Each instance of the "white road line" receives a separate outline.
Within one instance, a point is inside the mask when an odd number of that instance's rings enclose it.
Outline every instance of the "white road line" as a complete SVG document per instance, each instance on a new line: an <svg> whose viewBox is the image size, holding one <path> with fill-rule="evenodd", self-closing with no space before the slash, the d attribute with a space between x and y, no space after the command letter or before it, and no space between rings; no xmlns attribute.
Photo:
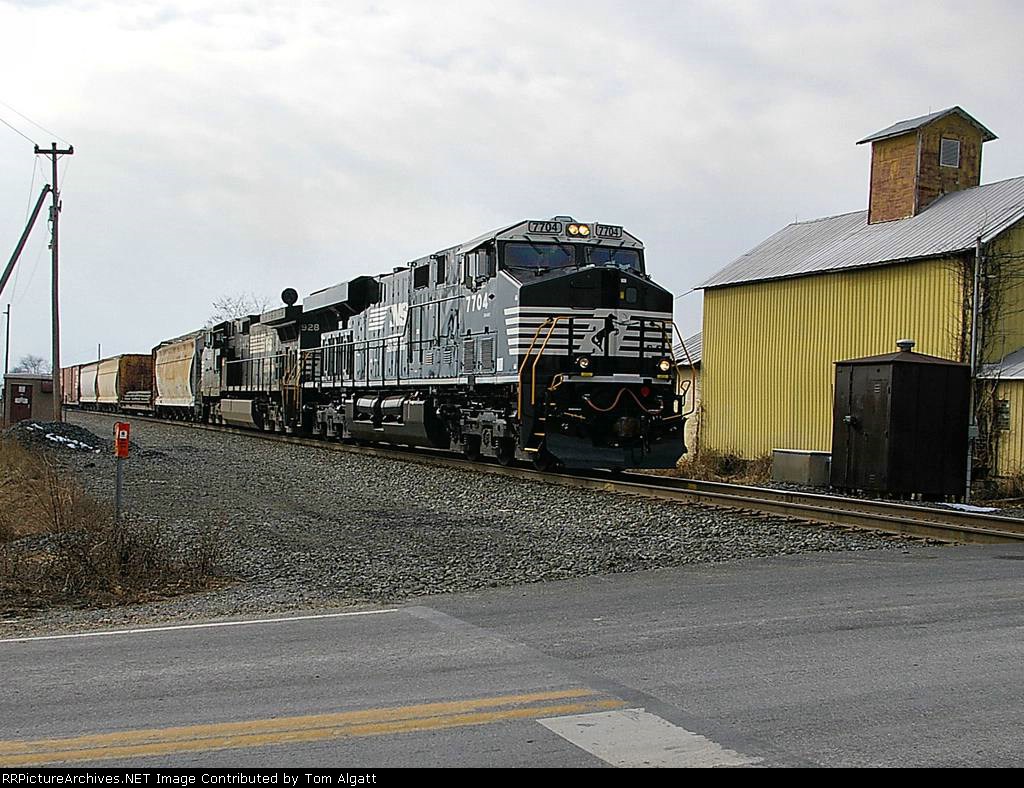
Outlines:
<svg viewBox="0 0 1024 788"><path fill-rule="evenodd" d="M539 723L576 746L617 767L657 767L670 768L689 767L698 768L751 766L758 763L763 759L748 756L723 747L701 735L690 732L639 708L541 719Z"/></svg>
<svg viewBox="0 0 1024 788"><path fill-rule="evenodd" d="M31 636L0 639L0 644L99 637L201 629L266 624L274 624L313 620L376 615L398 612L398 609L381 609L379 610L358 611L263 619L227 621L180 625L90 632L44 636Z"/></svg>

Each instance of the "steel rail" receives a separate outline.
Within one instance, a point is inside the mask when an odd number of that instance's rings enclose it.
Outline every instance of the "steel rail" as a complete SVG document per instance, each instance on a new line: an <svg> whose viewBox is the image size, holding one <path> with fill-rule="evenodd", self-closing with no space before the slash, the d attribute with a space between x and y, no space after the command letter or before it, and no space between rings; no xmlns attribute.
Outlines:
<svg viewBox="0 0 1024 788"><path fill-rule="evenodd" d="M170 420L132 414L131 418L161 424L199 429L322 449L454 468L569 487L600 490L662 500L685 502L788 518L796 523L819 524L874 531L942 542L983 544L1024 542L1024 519L931 506L697 480L635 472L614 473L606 471L562 472L544 472L521 466L504 466L491 462L471 461L442 450L355 445L334 441L220 425Z"/></svg>

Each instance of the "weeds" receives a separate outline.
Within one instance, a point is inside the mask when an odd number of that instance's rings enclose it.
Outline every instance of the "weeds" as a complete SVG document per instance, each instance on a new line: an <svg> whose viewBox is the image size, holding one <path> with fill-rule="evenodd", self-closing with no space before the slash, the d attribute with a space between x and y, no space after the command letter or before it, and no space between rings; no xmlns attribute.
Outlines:
<svg viewBox="0 0 1024 788"><path fill-rule="evenodd" d="M94 500L54 462L47 452L25 448L12 440L0 441L0 610L57 604L122 603L204 587L216 574L219 548L214 535L205 535L191 544L174 543L155 523L132 521L115 522L111 508Z"/></svg>
<svg viewBox="0 0 1024 788"><path fill-rule="evenodd" d="M721 452L703 448L697 455L685 455L676 468L672 475L711 481L733 482L747 484L758 484L767 483L771 476L771 457L768 453L750 461L733 452Z"/></svg>

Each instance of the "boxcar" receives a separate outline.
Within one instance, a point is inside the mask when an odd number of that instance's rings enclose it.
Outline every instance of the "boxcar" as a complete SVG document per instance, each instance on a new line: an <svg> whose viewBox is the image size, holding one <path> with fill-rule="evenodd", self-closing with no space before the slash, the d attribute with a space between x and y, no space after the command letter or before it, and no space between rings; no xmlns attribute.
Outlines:
<svg viewBox="0 0 1024 788"><path fill-rule="evenodd" d="M61 382L62 404L69 406L79 406L80 374L80 366L74 366L62 368L61 373Z"/></svg>

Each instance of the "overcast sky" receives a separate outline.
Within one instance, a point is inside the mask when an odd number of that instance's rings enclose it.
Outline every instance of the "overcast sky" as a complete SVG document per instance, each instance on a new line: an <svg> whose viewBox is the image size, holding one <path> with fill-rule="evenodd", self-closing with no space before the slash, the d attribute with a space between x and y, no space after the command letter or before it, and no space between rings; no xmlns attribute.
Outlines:
<svg viewBox="0 0 1024 788"><path fill-rule="evenodd" d="M62 186L61 242L64 363L90 360L101 342L104 354L139 351L204 324L216 296L252 291L274 297L289 285L302 294L356 275L376 273L510 222L559 214L623 225L646 242L648 266L655 279L680 295L789 222L866 208L869 150L854 141L898 120L959 104L1001 137L985 146L983 182L1024 175L1024 104L1020 100L1024 4L1017 2L585 2L300 2L35 1L0 1L0 118L46 147L54 137L18 115L25 115L74 145ZM39 224L21 260L17 283L0 297L0 308L13 301L12 358L31 352L49 358L49 272L44 223ZM0 124L0 258L6 262L41 183L31 143ZM677 320L686 334L700 328L700 293L677 299Z"/></svg>

